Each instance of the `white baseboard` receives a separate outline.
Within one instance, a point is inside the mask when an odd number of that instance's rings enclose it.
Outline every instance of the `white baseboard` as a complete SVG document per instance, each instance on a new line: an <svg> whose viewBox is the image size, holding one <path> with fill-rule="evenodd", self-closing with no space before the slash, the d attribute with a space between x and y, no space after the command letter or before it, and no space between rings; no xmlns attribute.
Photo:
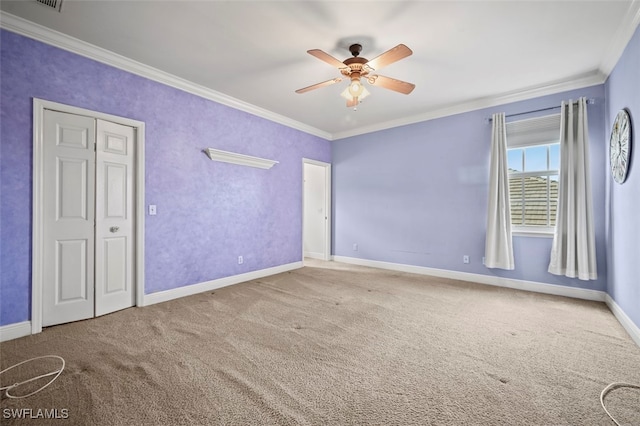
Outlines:
<svg viewBox="0 0 640 426"><path fill-rule="evenodd" d="M605 300L605 302L614 315L636 344L640 347L640 329L627 315L619 306L611 296L607 294Z"/></svg>
<svg viewBox="0 0 640 426"><path fill-rule="evenodd" d="M239 283L301 268L304 262L300 261L274 267L232 276L219 279L178 288L144 295L144 302L142 306L146 306L171 300ZM23 322L0 326L0 342L6 341L30 335L32 334L32 328L31 321L25 321Z"/></svg>
<svg viewBox="0 0 640 426"><path fill-rule="evenodd" d="M0 342L2 342L22 337L27 336L31 334L31 322L29 321L22 322L11 324L3 326L0 326Z"/></svg>
<svg viewBox="0 0 640 426"><path fill-rule="evenodd" d="M640 347L640 329L606 292L558 285L484 275L409 265L339 256L333 256L333 260L339 262L404 272L448 278L528 291L562 296L580 299L605 302L614 315L636 344Z"/></svg>
<svg viewBox="0 0 640 426"><path fill-rule="evenodd" d="M454 271L433 268L371 260L339 256L334 256L334 261L391 270L453 279L522 290L568 297L603 302L605 301L606 293L602 291L592 290L523 280L513 279L479 274Z"/></svg>
<svg viewBox="0 0 640 426"><path fill-rule="evenodd" d="M390 270L468 281L484 284L582 299L597 301L604 301L614 315L636 344L640 347L640 329L608 294L599 291L535 282L497 277L402 264L338 256L333 256L333 260L339 262ZM297 269L303 267L303 261L287 264L210 281L150 294L144 296L144 305L151 305L243 282ZM0 326L0 342L6 341L30 335L32 330L30 321L23 322Z"/></svg>
<svg viewBox="0 0 640 426"><path fill-rule="evenodd" d="M143 306L146 306L171 300L199 293L213 290L231 285L285 272L303 267L303 262L300 261L287 264L232 276L195 284L159 292L144 295L144 302Z"/></svg>

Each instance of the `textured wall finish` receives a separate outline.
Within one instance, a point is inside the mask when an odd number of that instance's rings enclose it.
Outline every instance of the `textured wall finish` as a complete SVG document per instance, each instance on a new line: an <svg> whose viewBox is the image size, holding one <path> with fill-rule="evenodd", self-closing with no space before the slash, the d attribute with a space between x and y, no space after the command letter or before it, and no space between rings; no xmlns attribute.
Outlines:
<svg viewBox="0 0 640 426"><path fill-rule="evenodd" d="M607 219L608 277L608 293L640 329L640 154L640 79L638 75L640 68L640 28L638 28L610 76L605 85L607 102L606 117L607 148L612 124L619 110L626 108L631 116L633 138L629 170L626 181L621 185L616 183L611 177L608 159L603 166L606 176L608 211Z"/></svg>
<svg viewBox="0 0 640 426"><path fill-rule="evenodd" d="M333 142L334 204L334 255L489 275L605 291L606 273L604 186L603 165L605 161L604 118L604 87L602 85L432 120ZM514 236L515 271L508 271L486 268L481 264L484 254L488 187L491 126L486 120L493 112L519 113L559 105L562 101L581 97L594 98L597 104L588 106L591 165L599 280L586 282L547 273L552 238ZM516 117L520 119L553 113L547 111ZM463 264L463 255L470 255L470 264ZM358 243L358 251L353 250L353 243Z"/></svg>
<svg viewBox="0 0 640 426"><path fill-rule="evenodd" d="M330 162L330 143L322 139L213 102L15 34L1 30L1 161L0 168L2 203L0 209L1 231L0 326L30 319L31 252L32 101L34 97L146 122L146 204L157 204L157 215L146 218L146 275L145 292L150 293L302 260L302 157ZM211 161L201 150L209 147L280 161L270 171ZM238 266L237 257L244 256L244 263Z"/></svg>

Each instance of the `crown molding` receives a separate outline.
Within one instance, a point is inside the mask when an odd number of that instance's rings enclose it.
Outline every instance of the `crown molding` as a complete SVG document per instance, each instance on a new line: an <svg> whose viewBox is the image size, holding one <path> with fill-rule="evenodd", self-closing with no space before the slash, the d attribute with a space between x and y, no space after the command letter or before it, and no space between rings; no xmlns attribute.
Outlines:
<svg viewBox="0 0 640 426"><path fill-rule="evenodd" d="M215 102L268 120L324 139L331 140L331 134L316 128L213 90L160 70L75 38L5 12L0 12L0 28L82 56L146 78Z"/></svg>
<svg viewBox="0 0 640 426"><path fill-rule="evenodd" d="M19 34L149 79L224 105L321 138L332 141L458 114L571 90L602 84L606 81L640 23L640 0L633 0L630 4L624 20L621 24L597 70L587 74L564 80L495 96L486 97L451 105L447 105L419 114L379 123L333 134L213 90L93 45L10 14L0 11L0 28Z"/></svg>
<svg viewBox="0 0 640 426"><path fill-rule="evenodd" d="M640 24L640 0L633 0L629 6L623 20L619 26L618 30L612 39L609 47L606 52L605 56L601 62L599 68L602 73L608 77L622 55L626 47Z"/></svg>
<svg viewBox="0 0 640 426"><path fill-rule="evenodd" d="M472 111L553 94L597 85L604 84L623 53L626 47L640 24L640 0L632 0L616 33L612 39L604 57L597 70L590 73L565 80L542 85L501 95L482 98L449 106L445 106L420 114L384 122L369 126L332 134L332 141L388 129Z"/></svg>
<svg viewBox="0 0 640 426"><path fill-rule="evenodd" d="M442 107L423 113L373 125L333 134L333 140L337 140L373 132L417 123L453 115L516 102L567 91L603 84L608 77L598 70L590 73L568 79L526 89L489 97L480 98L467 102Z"/></svg>

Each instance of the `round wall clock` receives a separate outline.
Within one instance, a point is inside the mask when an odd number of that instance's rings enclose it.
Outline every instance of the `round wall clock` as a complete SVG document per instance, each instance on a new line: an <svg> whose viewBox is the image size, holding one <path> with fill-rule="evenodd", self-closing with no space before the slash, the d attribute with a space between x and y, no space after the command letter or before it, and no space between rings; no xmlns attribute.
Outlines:
<svg viewBox="0 0 640 426"><path fill-rule="evenodd" d="M625 110L620 110L617 115L613 124L610 139L610 164L612 176L616 182L622 184L626 179L630 155L631 145L631 127L629 113Z"/></svg>

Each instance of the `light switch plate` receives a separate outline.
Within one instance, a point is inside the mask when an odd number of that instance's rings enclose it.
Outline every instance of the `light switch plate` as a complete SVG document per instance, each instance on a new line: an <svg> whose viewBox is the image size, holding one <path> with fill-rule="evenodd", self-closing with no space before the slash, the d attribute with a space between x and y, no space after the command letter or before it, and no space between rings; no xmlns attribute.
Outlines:
<svg viewBox="0 0 640 426"><path fill-rule="evenodd" d="M149 215L156 215L157 212L156 205L149 205Z"/></svg>

